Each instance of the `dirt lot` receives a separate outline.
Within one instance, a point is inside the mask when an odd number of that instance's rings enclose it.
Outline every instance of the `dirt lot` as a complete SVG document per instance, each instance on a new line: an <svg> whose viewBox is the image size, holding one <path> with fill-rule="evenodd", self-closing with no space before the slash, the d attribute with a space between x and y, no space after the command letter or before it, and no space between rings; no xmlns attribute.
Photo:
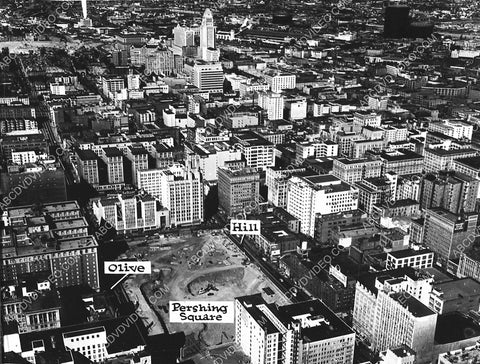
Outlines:
<svg viewBox="0 0 480 364"><path fill-rule="evenodd" d="M219 324L169 323L168 309L169 300L232 301L235 297L262 292L267 302L280 301L286 300L285 296L268 280L258 268L247 262L243 253L227 238L223 234L215 235L209 234L199 237L161 239L147 247L136 247L129 251L129 255L135 255L140 258L152 262L152 276L142 275L126 281L126 287L127 291L133 292L135 286L142 288L145 294L154 305L168 328L169 332L184 331L187 336L188 347L185 356L189 356L208 347L231 343L234 341L234 324ZM269 296L262 291L264 287L270 287L275 294ZM157 324L153 326L158 330Z"/></svg>

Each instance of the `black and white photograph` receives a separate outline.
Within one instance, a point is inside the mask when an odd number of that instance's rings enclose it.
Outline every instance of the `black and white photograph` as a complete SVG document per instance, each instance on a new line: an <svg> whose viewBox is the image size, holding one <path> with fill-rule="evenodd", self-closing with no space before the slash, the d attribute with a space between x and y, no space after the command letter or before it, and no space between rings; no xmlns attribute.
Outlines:
<svg viewBox="0 0 480 364"><path fill-rule="evenodd" d="M0 0L0 364L480 364L480 0Z"/></svg>

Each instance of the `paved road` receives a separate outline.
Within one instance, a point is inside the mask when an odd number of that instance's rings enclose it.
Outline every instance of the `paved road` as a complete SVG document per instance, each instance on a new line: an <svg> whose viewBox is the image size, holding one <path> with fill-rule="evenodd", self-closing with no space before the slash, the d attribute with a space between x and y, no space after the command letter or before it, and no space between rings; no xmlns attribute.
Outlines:
<svg viewBox="0 0 480 364"><path fill-rule="evenodd" d="M37 110L38 110L39 116L46 118L42 122L41 129L48 142L50 149L52 153L58 160L61 164L65 172L65 176L67 185L75 184L75 181L71 167L68 161L68 152L64 150L61 146L61 139L57 132L53 128L52 124L53 122L50 117L49 107L45 102L41 102Z"/></svg>
<svg viewBox="0 0 480 364"><path fill-rule="evenodd" d="M256 255L256 254L248 245L244 244L240 244L240 238L226 233L225 235L239 247L246 255L251 261L256 263L257 265L268 278L284 293L288 291L293 287L295 287L295 285L285 278L281 276L279 272ZM308 295L301 289L297 288L298 293L296 297L292 297L291 300L294 302L299 302L304 301L310 299L309 295ZM292 295L288 295L289 297Z"/></svg>

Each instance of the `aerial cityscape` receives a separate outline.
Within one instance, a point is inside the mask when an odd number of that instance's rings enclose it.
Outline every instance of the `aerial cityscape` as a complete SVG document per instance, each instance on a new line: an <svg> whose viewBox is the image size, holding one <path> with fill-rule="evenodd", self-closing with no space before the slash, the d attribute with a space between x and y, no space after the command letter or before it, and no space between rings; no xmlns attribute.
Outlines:
<svg viewBox="0 0 480 364"><path fill-rule="evenodd" d="M419 1L415 0L307 0L303 1L239 0L103 0L0 0L0 122L1 364L472 364L480 362L480 2L476 0Z"/></svg>

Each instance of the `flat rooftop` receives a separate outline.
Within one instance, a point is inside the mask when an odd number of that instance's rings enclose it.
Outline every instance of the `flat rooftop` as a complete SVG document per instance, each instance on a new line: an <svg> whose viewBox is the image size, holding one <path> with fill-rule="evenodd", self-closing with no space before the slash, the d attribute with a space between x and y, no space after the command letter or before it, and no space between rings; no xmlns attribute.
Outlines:
<svg viewBox="0 0 480 364"><path fill-rule="evenodd" d="M443 344L452 343L480 336L480 328L479 324L475 322L475 320L462 313L456 312L452 312L441 315L438 315L435 333L435 344Z"/></svg>
<svg viewBox="0 0 480 364"><path fill-rule="evenodd" d="M236 298L257 323L261 326L263 330L270 334L279 332L279 331L272 321L257 307L260 306L268 306L260 293L254 295L239 297Z"/></svg>
<svg viewBox="0 0 480 364"><path fill-rule="evenodd" d="M63 339L82 335L97 334L104 331L107 336L113 334L123 324L126 330L120 335L109 345L107 349L110 354L133 349L145 344L144 339L146 336L141 327L136 322L128 326L124 325L125 321L128 317L122 316L116 318L88 323L62 328L58 328L50 330L31 332L20 335L20 342L22 351L31 351L33 345L38 345L43 344L46 352L56 349L64 349Z"/></svg>
<svg viewBox="0 0 480 364"><path fill-rule="evenodd" d="M123 154L118 148L114 147L104 147L103 150L106 156L109 157L119 157L123 156Z"/></svg>
<svg viewBox="0 0 480 364"><path fill-rule="evenodd" d="M376 163L381 164L381 162L380 161L364 159L360 159L342 158L338 158L337 160L339 163L351 165L356 164L372 163Z"/></svg>
<svg viewBox="0 0 480 364"><path fill-rule="evenodd" d="M480 295L480 283L472 278L468 277L462 279L454 280L447 282L439 283L434 285L433 289L438 292L441 296L443 300L455 300L459 298L475 296Z"/></svg>
<svg viewBox="0 0 480 364"><path fill-rule="evenodd" d="M402 306L407 308L409 312L411 312L413 316L418 317L424 317L434 315L437 313L431 309L418 300L416 298L405 292L396 292L391 295L391 297L402 305Z"/></svg>
<svg viewBox="0 0 480 364"><path fill-rule="evenodd" d="M55 225L54 230L59 230L77 228L85 227L86 228L88 227L88 223L84 217L80 217L78 218L56 221L54 225Z"/></svg>
<svg viewBox="0 0 480 364"><path fill-rule="evenodd" d="M69 211L78 210L80 213L80 207L76 201L65 201L65 202L42 204L41 207L42 214L57 214L64 211ZM34 205L27 205L29 206L24 206L8 208L7 212L10 219L17 219L22 218L26 216L32 216L34 213Z"/></svg>
<svg viewBox="0 0 480 364"><path fill-rule="evenodd" d="M90 160L97 160L98 158L97 154L91 150L88 149L84 150L79 149L79 150L76 151L76 153L79 159L83 161Z"/></svg>
<svg viewBox="0 0 480 364"><path fill-rule="evenodd" d="M474 149L469 148L461 149L454 149L446 150L442 148L437 148L433 149L429 148L425 148L425 153L429 153L433 154L437 156L452 156L466 154L476 154L479 152Z"/></svg>
<svg viewBox="0 0 480 364"><path fill-rule="evenodd" d="M248 131L244 132L236 133L233 137L233 139L237 139L238 140L243 144L247 145L248 146L259 146L263 145L268 146L273 146L273 143L270 142L257 134L256 134L251 131Z"/></svg>
<svg viewBox="0 0 480 364"><path fill-rule="evenodd" d="M385 151L381 153L381 158L382 158L388 161L399 161L411 159L419 159L423 160L423 156L407 149L398 149L398 150L390 152Z"/></svg>
<svg viewBox="0 0 480 364"><path fill-rule="evenodd" d="M310 315L312 318L317 317L321 317L326 321L318 325L306 328L302 328L301 334L305 342L314 342L331 338L352 334L353 330L324 304L320 300L316 299L283 306L278 308L279 317L283 320L289 322L296 321L298 316Z"/></svg>
<svg viewBox="0 0 480 364"><path fill-rule="evenodd" d="M390 255L398 259L409 257L412 257L426 254L433 253L431 250L427 249L413 250L415 249L404 249L406 250L393 251L388 253L388 255Z"/></svg>
<svg viewBox="0 0 480 364"><path fill-rule="evenodd" d="M84 237L78 237L72 238L62 239L58 241L58 250L56 246L51 247L40 244L36 244L24 246L17 246L16 253L14 256L19 257L23 256L38 255L49 253L57 253L62 251L75 250L85 248L89 248L98 247L98 243L93 236L88 236ZM5 248L3 252L4 254L6 249Z"/></svg>
<svg viewBox="0 0 480 364"><path fill-rule="evenodd" d="M475 156L477 157L461 158L456 160L455 163L463 164L464 165L473 169L479 170L480 172L480 156Z"/></svg>
<svg viewBox="0 0 480 364"><path fill-rule="evenodd" d="M348 184L342 181L338 178L332 175L328 174L324 174L322 175L316 175L310 176L298 177L313 188L319 190L325 190L326 193L330 193L346 191L350 190L352 187Z"/></svg>
<svg viewBox="0 0 480 364"><path fill-rule="evenodd" d="M429 210L427 210L433 214L431 215L435 215L444 219L448 220L453 223L461 223L465 221L459 217L459 216L448 211L442 208L433 208Z"/></svg>
<svg viewBox="0 0 480 364"><path fill-rule="evenodd" d="M376 280L383 281L396 278L401 278L406 276L415 281L422 280L427 277L431 277L428 273L422 274L417 274L424 271L417 270L411 267L404 267L396 269L374 272L369 272L358 277L358 282L361 284L368 290L376 295L378 290L375 285Z"/></svg>

